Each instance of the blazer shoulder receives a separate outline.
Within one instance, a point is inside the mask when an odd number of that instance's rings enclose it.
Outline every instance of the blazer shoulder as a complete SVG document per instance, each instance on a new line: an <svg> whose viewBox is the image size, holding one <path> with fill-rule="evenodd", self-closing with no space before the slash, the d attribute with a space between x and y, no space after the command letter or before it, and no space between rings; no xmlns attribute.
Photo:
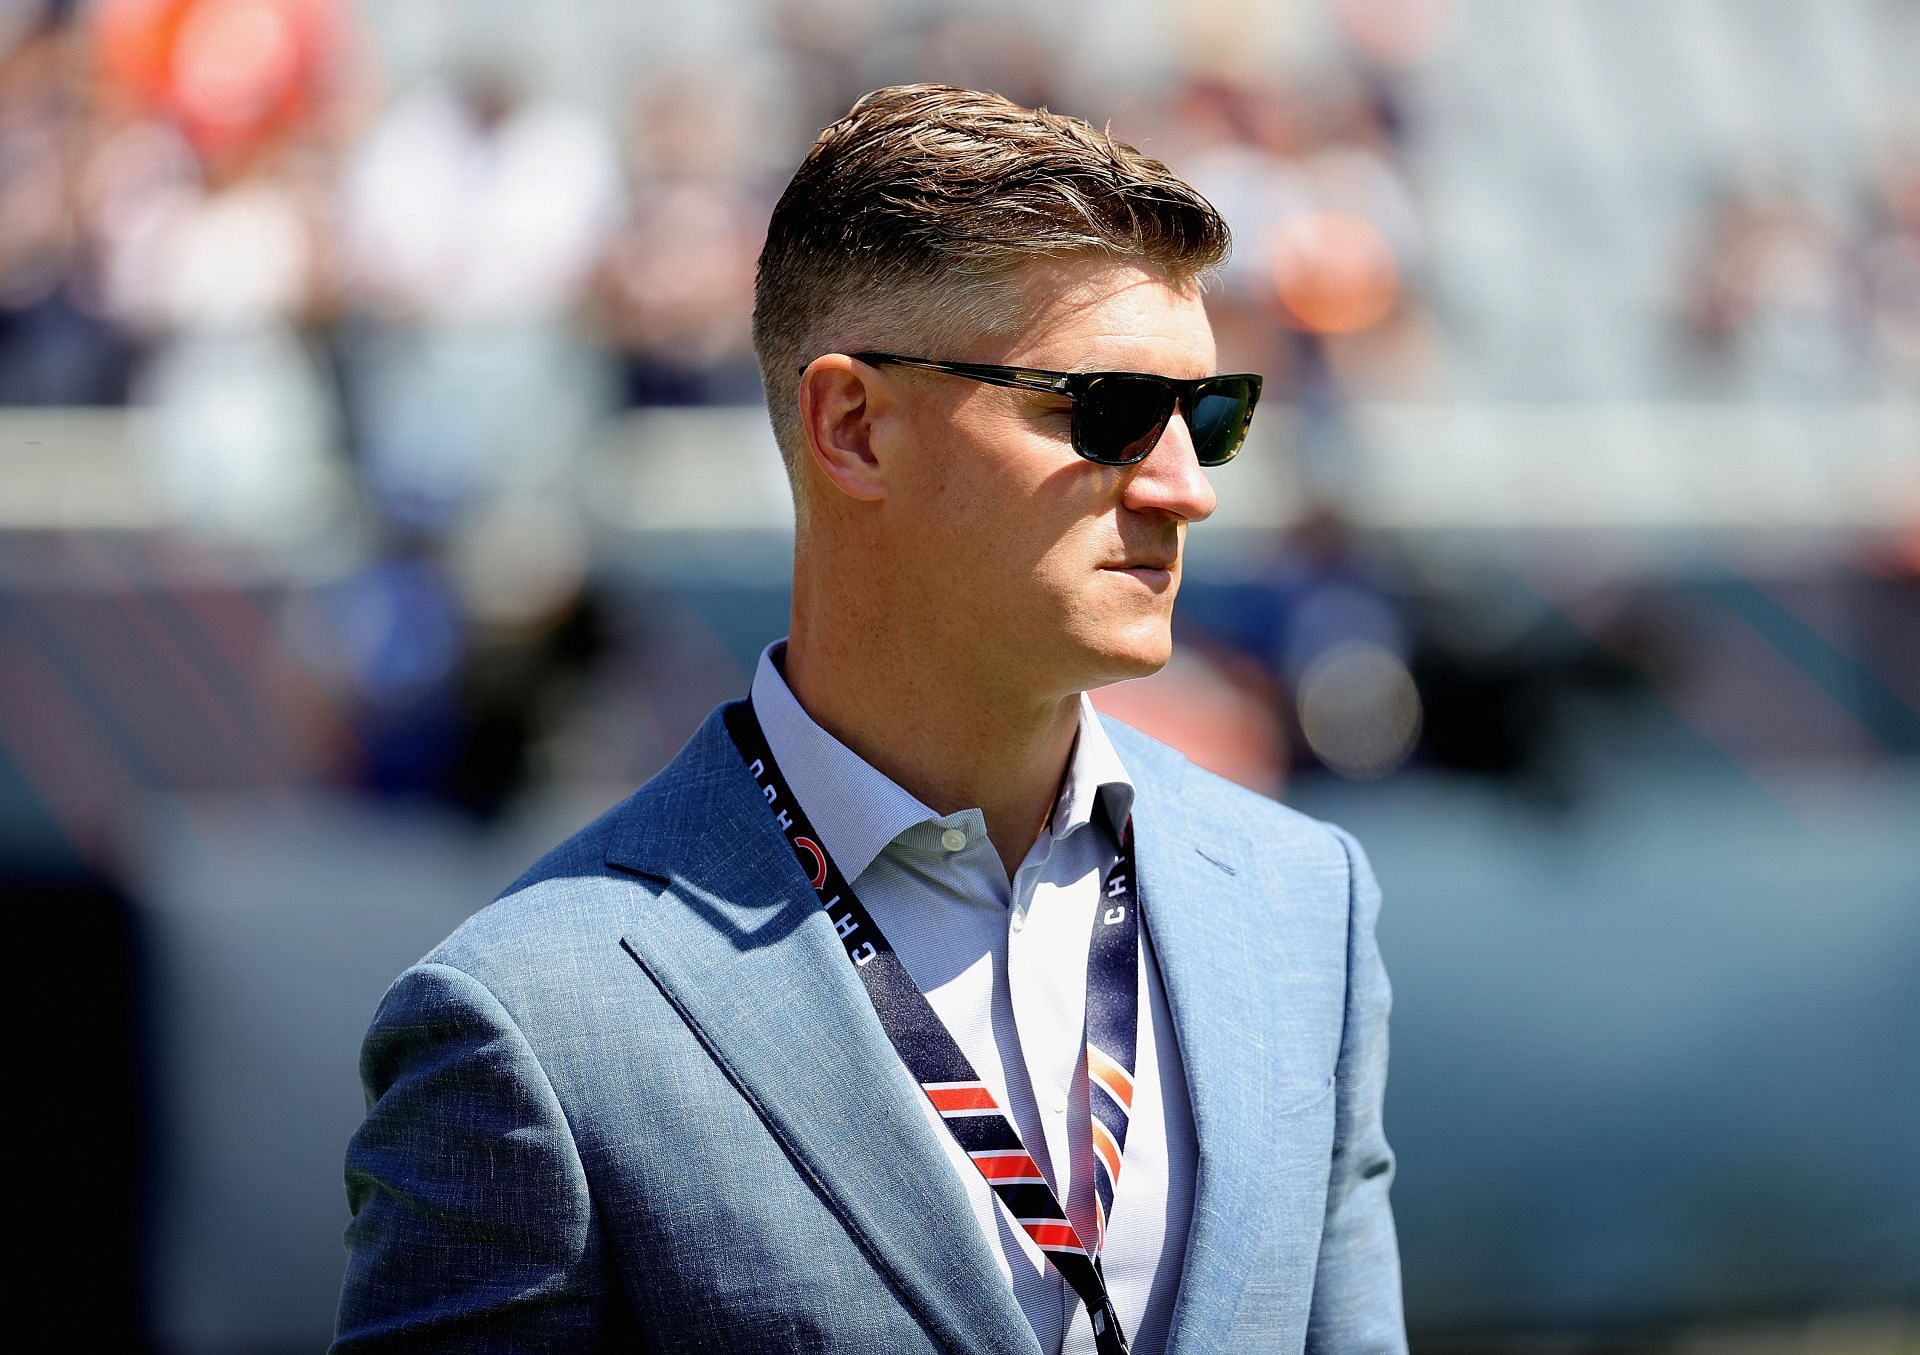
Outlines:
<svg viewBox="0 0 1920 1355"><path fill-rule="evenodd" d="M513 990L543 974L551 978L581 968L580 960L617 939L634 909L637 892L648 888L648 881L611 870L604 862L599 819L554 849L499 896L472 914L418 962L444 965L462 971L498 994Z"/></svg>
<svg viewBox="0 0 1920 1355"><path fill-rule="evenodd" d="M1355 840L1343 828L1312 816L1197 765L1177 749L1103 713L1101 719L1129 772L1138 780L1152 778L1157 786L1176 795L1198 820L1230 827L1250 840L1289 857L1304 855L1344 860Z"/></svg>
<svg viewBox="0 0 1920 1355"><path fill-rule="evenodd" d="M615 864L626 848L638 839L697 835L699 825L689 822L688 787L714 774L712 732L721 710L717 709L674 759L644 784L544 854L492 900L469 917L421 961L449 965L485 982L564 965L568 953L584 946L599 948L629 920L638 895L656 891L660 884Z"/></svg>

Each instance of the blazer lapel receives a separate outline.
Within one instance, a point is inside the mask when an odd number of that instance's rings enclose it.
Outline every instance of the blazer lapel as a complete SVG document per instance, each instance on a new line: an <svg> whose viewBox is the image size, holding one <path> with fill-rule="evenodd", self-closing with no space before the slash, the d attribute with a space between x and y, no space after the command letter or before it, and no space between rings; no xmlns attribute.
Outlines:
<svg viewBox="0 0 1920 1355"><path fill-rule="evenodd" d="M786 846L716 710L672 765L638 794L607 852L608 862L666 883L622 942L683 1017L894 1285L944 1343L956 1351L1038 1355L1037 1341L974 1224L971 1207L920 1106L921 1095L901 1065L805 874Z"/></svg>
<svg viewBox="0 0 1920 1355"><path fill-rule="evenodd" d="M1191 814L1178 790L1176 769L1140 767L1134 816L1143 917L1158 961L1188 1085L1198 1147L1198 1170L1187 1252L1169 1335L1168 1352L1219 1350L1260 1247L1273 1174L1265 1154L1271 1149L1273 1043L1278 1033L1273 1007L1276 941L1259 924L1271 911L1271 901L1252 896L1249 845L1227 828Z"/></svg>

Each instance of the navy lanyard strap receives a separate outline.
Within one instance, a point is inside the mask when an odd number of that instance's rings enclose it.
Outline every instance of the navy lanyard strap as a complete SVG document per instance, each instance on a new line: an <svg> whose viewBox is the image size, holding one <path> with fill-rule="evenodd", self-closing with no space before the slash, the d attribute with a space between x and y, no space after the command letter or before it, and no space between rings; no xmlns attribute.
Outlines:
<svg viewBox="0 0 1920 1355"><path fill-rule="evenodd" d="M725 722L741 756L817 893L898 1054L948 1128L1017 1225L1026 1232L1086 1305L1100 1355L1126 1355L1127 1345L1098 1260L1123 1154L1132 1099L1138 1013L1138 893L1130 819L1123 829L1119 851L1105 878L1089 944L1085 1049L1090 1085L1097 1234L1091 1249L1080 1236L1013 1125L931 1006L828 853L778 768L749 700L726 707Z"/></svg>

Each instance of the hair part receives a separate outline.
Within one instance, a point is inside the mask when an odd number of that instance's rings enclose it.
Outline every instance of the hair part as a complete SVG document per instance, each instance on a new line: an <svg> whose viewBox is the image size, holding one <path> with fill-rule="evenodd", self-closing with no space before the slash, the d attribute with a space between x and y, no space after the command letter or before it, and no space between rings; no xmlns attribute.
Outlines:
<svg viewBox="0 0 1920 1355"><path fill-rule="evenodd" d="M918 355L949 358L981 335L1011 335L1021 324L1009 278L1036 261L1083 257L1135 263L1162 273L1174 284L1202 284L1230 251L1230 231L1213 205L1159 161L1078 118L1022 106L997 94L944 85L916 84L874 89L820 134L776 205L758 262L752 332L776 439L797 492L804 439L798 408L799 371L821 353L926 346L942 350Z"/></svg>

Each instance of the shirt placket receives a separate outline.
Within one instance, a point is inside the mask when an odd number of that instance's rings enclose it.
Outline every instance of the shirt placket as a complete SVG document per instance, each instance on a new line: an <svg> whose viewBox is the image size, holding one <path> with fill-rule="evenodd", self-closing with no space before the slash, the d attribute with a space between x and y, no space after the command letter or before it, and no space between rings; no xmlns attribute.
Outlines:
<svg viewBox="0 0 1920 1355"><path fill-rule="evenodd" d="M1076 891L1059 888L1044 856L1023 864L1016 878L1012 905L1026 920L1017 930L1010 928L1008 955L1009 992L1022 1058L1029 1077L1058 1197L1079 1232L1092 1245L1093 1210L1086 1079L1083 1070L1086 946L1092 917L1077 906ZM1065 849L1065 841L1050 844L1055 852Z"/></svg>

